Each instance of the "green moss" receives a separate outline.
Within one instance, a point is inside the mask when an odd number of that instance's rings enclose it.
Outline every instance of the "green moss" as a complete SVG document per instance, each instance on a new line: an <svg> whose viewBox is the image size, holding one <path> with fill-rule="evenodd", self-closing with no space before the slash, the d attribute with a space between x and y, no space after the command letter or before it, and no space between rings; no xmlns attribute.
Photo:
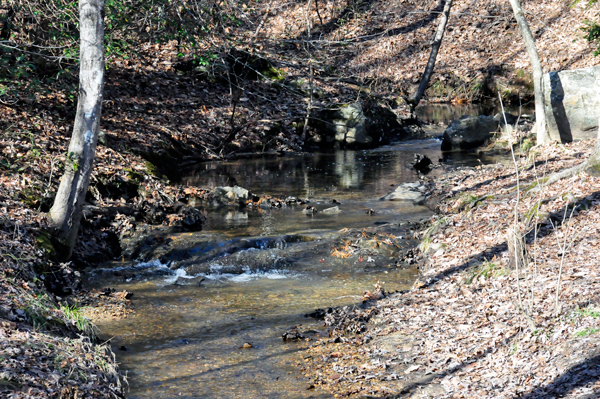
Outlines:
<svg viewBox="0 0 600 399"><path fill-rule="evenodd" d="M286 75L285 71L282 70L275 67L271 65L268 66L268 67L261 71L260 71L262 75L269 79L274 80L280 82L284 80Z"/></svg>
<svg viewBox="0 0 600 399"><path fill-rule="evenodd" d="M127 172L127 177L133 182L138 184L142 182L144 180L144 176L140 173L134 170L127 168L126 167L125 172Z"/></svg>
<svg viewBox="0 0 600 399"><path fill-rule="evenodd" d="M162 173L161 175L158 169L152 162L148 161L145 164L146 169L149 174L156 177L161 178L162 178Z"/></svg>
<svg viewBox="0 0 600 399"><path fill-rule="evenodd" d="M466 279L466 284L471 284L475 280L482 276L487 279L494 277L498 277L509 274L506 270L497 264L493 262L487 262L483 263L473 271L471 272L470 276Z"/></svg>
<svg viewBox="0 0 600 399"><path fill-rule="evenodd" d="M535 145L535 141L536 140L527 138L522 141L521 148L520 148L523 153L528 153L532 147L533 148Z"/></svg>
<svg viewBox="0 0 600 399"><path fill-rule="evenodd" d="M600 332L600 328L587 328L585 329L580 331L576 333L575 334L576 337L584 337L596 334L599 332Z"/></svg>
<svg viewBox="0 0 600 399"><path fill-rule="evenodd" d="M46 231L42 231L35 237L36 243L38 248L42 249L46 254L52 257L56 256L56 250L52 242L50 233Z"/></svg>

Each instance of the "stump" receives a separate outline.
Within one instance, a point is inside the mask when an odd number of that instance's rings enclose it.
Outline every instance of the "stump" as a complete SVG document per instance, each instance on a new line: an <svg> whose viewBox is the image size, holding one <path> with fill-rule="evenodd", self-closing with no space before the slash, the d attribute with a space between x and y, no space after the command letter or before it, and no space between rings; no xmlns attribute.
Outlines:
<svg viewBox="0 0 600 399"><path fill-rule="evenodd" d="M507 242L508 246L509 258L508 268L511 269L520 268L522 269L527 267L529 262L529 257L526 245L524 236L519 232L515 226L511 226L508 231L507 236Z"/></svg>

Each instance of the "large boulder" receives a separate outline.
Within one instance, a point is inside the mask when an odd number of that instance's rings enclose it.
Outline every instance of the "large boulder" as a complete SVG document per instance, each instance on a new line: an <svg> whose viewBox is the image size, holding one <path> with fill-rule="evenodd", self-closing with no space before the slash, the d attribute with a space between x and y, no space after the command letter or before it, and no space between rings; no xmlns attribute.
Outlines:
<svg viewBox="0 0 600 399"><path fill-rule="evenodd" d="M493 133L497 131L498 123L492 116L486 116L482 115L477 117L464 116L461 118L452 122L445 131L443 135L442 151L448 151L456 149L468 149L475 148L483 144L491 138Z"/></svg>
<svg viewBox="0 0 600 399"><path fill-rule="evenodd" d="M545 102L549 132L552 139L564 142L570 142L574 140L596 139L600 106L600 66L586 68L549 73L544 76Z"/></svg>
<svg viewBox="0 0 600 399"><path fill-rule="evenodd" d="M335 140L338 142L350 145L361 144L370 144L373 140L371 136L367 133L368 125L368 121L363 111L360 103L355 103L341 107L334 111L331 121L335 136Z"/></svg>
<svg viewBox="0 0 600 399"><path fill-rule="evenodd" d="M358 102L319 111L311 121L311 126L315 128L316 132L310 140L321 147L336 146L347 148L367 148L388 143L393 140L400 139L416 135L415 131L409 129L407 124L389 107L374 101L368 101L364 103Z"/></svg>

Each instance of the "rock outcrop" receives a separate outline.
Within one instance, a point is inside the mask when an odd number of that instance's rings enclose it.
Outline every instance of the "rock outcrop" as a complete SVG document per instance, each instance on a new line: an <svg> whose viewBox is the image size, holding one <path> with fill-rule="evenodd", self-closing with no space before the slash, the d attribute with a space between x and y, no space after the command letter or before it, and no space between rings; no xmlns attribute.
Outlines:
<svg viewBox="0 0 600 399"><path fill-rule="evenodd" d="M342 105L334 108L319 110L311 120L310 126L315 129L308 141L321 147L364 148L369 148L388 143L392 141L422 135L422 129L412 121L405 120L384 102L368 101Z"/></svg>
<svg viewBox="0 0 600 399"><path fill-rule="evenodd" d="M551 138L563 142L570 142L575 140L596 139L600 106L600 66L574 70L570 70L548 73L544 77L546 113L548 118L548 127Z"/></svg>

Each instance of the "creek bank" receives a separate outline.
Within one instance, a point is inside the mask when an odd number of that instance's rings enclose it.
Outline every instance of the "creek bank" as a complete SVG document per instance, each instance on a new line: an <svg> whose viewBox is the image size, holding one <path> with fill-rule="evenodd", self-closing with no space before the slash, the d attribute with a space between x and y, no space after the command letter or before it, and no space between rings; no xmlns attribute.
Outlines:
<svg viewBox="0 0 600 399"><path fill-rule="evenodd" d="M529 254L537 260L518 272L508 268L507 231L514 219L516 175L510 166L490 165L473 168L461 168L437 180L433 198L437 198L438 212L420 233L421 243L417 249L421 275L410 291L392 294L368 305L370 316L362 332L335 330L332 337L314 343L297 365L313 381L312 388L350 397L375 397L498 398L595 397L600 391L600 366L596 360L600 349L596 335L600 331L597 246L600 228L598 178L584 174L553 184L540 193L523 190L540 175L577 164L588 154L593 143L584 141L563 146L549 145L538 147L536 168L525 158L520 159L522 190L518 211L520 231L533 233L537 225L538 239L528 238ZM557 236L567 237L570 249L561 252L556 243ZM543 199L538 220L525 217ZM559 264L563 264L557 308L555 303ZM557 226L548 215L555 215L562 223L562 228ZM564 220L565 208L568 216L573 208L573 217ZM583 235L574 236L574 231L585 231Z"/></svg>

